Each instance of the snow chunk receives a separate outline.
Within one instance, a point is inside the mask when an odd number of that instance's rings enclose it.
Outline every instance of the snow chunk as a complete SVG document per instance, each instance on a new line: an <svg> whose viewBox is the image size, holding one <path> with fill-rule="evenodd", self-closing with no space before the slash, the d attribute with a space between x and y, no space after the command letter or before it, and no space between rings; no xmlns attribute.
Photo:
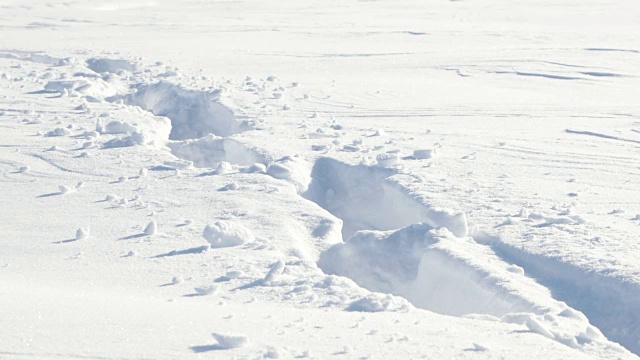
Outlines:
<svg viewBox="0 0 640 360"><path fill-rule="evenodd" d="M204 296L206 295L210 295L215 293L219 290L219 286L217 285L209 285L211 286L206 286L198 287L194 288L197 294Z"/></svg>
<svg viewBox="0 0 640 360"><path fill-rule="evenodd" d="M144 229L143 233L146 235L152 235L156 234L157 230L157 223L154 221L152 221L148 223L148 224Z"/></svg>
<svg viewBox="0 0 640 360"><path fill-rule="evenodd" d="M219 191L226 191L235 190L239 189L239 185L235 182L232 182L220 188Z"/></svg>
<svg viewBox="0 0 640 360"><path fill-rule="evenodd" d="M230 334L212 333L212 335L217 342L219 347L223 349L229 349L236 348L244 346L248 343L248 337L242 335Z"/></svg>
<svg viewBox="0 0 640 360"><path fill-rule="evenodd" d="M346 311L369 312L408 310L411 307L406 302L399 298L386 294L372 293L353 302L347 307Z"/></svg>
<svg viewBox="0 0 640 360"><path fill-rule="evenodd" d="M249 173L265 173L266 171L266 167L264 164L258 163L256 163L252 165L242 169L242 172Z"/></svg>
<svg viewBox="0 0 640 360"><path fill-rule="evenodd" d="M487 346L477 343L474 342L473 345L473 351L478 351L480 352L485 351L489 351L489 348Z"/></svg>
<svg viewBox="0 0 640 360"><path fill-rule="evenodd" d="M88 229L79 228L78 230L77 228L75 239L78 240L86 238L89 234L89 229L87 228Z"/></svg>
<svg viewBox="0 0 640 360"><path fill-rule="evenodd" d="M134 72L136 69L136 65L126 60L121 60L101 58L91 58L86 61L88 68L98 73L117 73L123 70L130 72Z"/></svg>
<svg viewBox="0 0 640 360"><path fill-rule="evenodd" d="M429 159L433 158L436 154L436 150L434 149L417 149L419 150L414 150L413 155L414 158L419 159Z"/></svg>
<svg viewBox="0 0 640 360"><path fill-rule="evenodd" d="M48 132L47 133L46 135L51 137L56 136L67 136L72 134L72 133L69 129L65 128L57 128L53 130Z"/></svg>
<svg viewBox="0 0 640 360"><path fill-rule="evenodd" d="M220 220L211 225L207 225L204 229L203 236L214 248L229 247L241 245L246 243L250 243L254 241L255 237L251 231L239 223L228 221Z"/></svg>
<svg viewBox="0 0 640 360"><path fill-rule="evenodd" d="M305 192L310 181L308 173L308 169L304 161L296 157L286 156L275 161L269 165L266 171L267 174L277 179L285 180L293 184L299 192Z"/></svg>
<svg viewBox="0 0 640 360"><path fill-rule="evenodd" d="M112 121L103 126L99 122L96 126L96 131L102 134L116 134L136 132L138 130L136 126L124 121L119 121L115 120L117 121Z"/></svg>
<svg viewBox="0 0 640 360"><path fill-rule="evenodd" d="M279 260L279 261L273 264L268 272L263 279L262 282L265 285L269 285L277 279L283 272L285 268L285 265L283 261Z"/></svg>

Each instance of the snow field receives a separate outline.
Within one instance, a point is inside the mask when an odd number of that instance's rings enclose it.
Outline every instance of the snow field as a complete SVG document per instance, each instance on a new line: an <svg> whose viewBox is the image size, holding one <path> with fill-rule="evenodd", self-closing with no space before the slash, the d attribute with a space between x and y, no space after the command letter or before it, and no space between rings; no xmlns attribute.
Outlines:
<svg viewBox="0 0 640 360"><path fill-rule="evenodd" d="M554 299L549 291L526 276L536 261L513 261L521 266L508 263L499 251L476 235L463 212L440 209L432 206L402 185L403 179L413 176L396 167L401 159L393 154L376 157L376 163L353 164L328 157L272 154L226 136L252 131L253 123L238 122L232 111L221 104L219 91L198 92L165 82L139 86L135 93L117 95L121 101L111 99L94 107L111 109L112 113L97 120L124 114L132 122L116 120L95 126L100 137L90 134L97 147L81 147L91 151L88 157L112 155L104 168L95 170L76 158L70 142L86 125L66 127L54 138L57 153L32 156L45 162L49 171L60 171L104 183L102 196L110 207L103 209L145 213L147 227L138 227L119 240L149 245L136 232L165 240L178 233L174 228L169 232L165 212L173 213L176 225L185 214L171 207L188 209L204 199L181 198L167 189L181 190L186 176L192 184L188 191L228 188L248 193L246 199L238 198L233 191L211 192L204 198L216 204L216 216L198 214L193 224L206 224L203 231L185 229L194 243L189 245L174 241L161 246L171 248L157 254L149 254L150 248L140 247L148 256L180 268L202 260L183 260L179 258L204 257L227 248L240 258L241 251L268 252L270 261L256 255L250 256L250 269L220 272L224 280L234 284L193 286L195 280L185 281L200 296L248 290L263 301L283 300L299 306L337 308L355 312L415 311L411 305L449 315L489 315L589 354L626 354L623 350L606 340L581 313ZM88 84L55 84L44 90L60 92L64 101L76 99L74 92L82 95ZM248 337L216 334L215 338L222 350L244 347ZM108 73L127 71L117 62L106 60L95 68ZM121 167L134 176L122 176L109 183L103 175ZM415 150L412 157L424 160L431 159L424 150ZM493 348L473 342L474 351L491 352ZM347 151L362 151L363 142L355 140ZM588 306L596 319L603 310ZM119 188L125 195L103 195ZM75 190L60 184L60 194ZM125 158L132 153L140 158L134 161ZM200 246L202 236L211 246ZM558 224L554 219L545 218L545 223ZM81 109L87 120L94 116ZM270 202L286 206L273 209ZM632 329L634 322L630 322L623 332ZM97 92L80 96L104 96ZM634 335L617 336L626 341ZM264 207L256 210L257 198Z"/></svg>

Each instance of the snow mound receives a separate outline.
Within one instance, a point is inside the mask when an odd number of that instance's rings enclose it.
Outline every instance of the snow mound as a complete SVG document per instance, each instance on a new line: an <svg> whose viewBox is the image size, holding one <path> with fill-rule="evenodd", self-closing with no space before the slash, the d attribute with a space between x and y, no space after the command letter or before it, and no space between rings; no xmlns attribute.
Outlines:
<svg viewBox="0 0 640 360"><path fill-rule="evenodd" d="M103 126L99 123L96 127L96 131L102 134L116 134L127 133L137 131L136 127L127 122L121 121L112 121Z"/></svg>
<svg viewBox="0 0 640 360"><path fill-rule="evenodd" d="M50 81L45 85L44 90L50 92L55 92L63 94L67 94L71 92L76 92L81 95L88 96L98 99L108 98L116 95L124 90L122 86L113 82L108 82L100 78L81 78L83 79L63 80L56 80Z"/></svg>
<svg viewBox="0 0 640 360"><path fill-rule="evenodd" d="M180 158L192 161L196 167L204 168L215 167L222 161L242 166L248 166L257 163L265 164L269 162L269 157L256 150L251 149L236 140L220 137L211 134L196 140L188 140L177 142L171 142L168 145L174 155Z"/></svg>
<svg viewBox="0 0 640 360"><path fill-rule="evenodd" d="M215 248L238 246L246 243L250 243L254 241L255 237L251 231L239 223L220 220L211 225L206 226L203 232L203 237Z"/></svg>
<svg viewBox="0 0 640 360"><path fill-rule="evenodd" d="M391 295L376 293L371 293L353 302L347 307L346 311L369 312L394 311L405 311L413 307L404 300L405 299L395 297Z"/></svg>
<svg viewBox="0 0 640 360"><path fill-rule="evenodd" d="M163 146L169 137L171 129L170 120L164 117L157 117L144 113L136 116L142 116L139 122L131 123L126 121L114 120L110 121L105 124L99 119L96 124L96 131L101 134L115 135L117 136L105 142L102 146L106 148L126 147L140 145L148 145L158 147Z"/></svg>
<svg viewBox="0 0 640 360"><path fill-rule="evenodd" d="M118 59L95 58L91 58L86 61L87 67L93 71L97 73L117 73L125 70L129 72L134 72L136 69L136 65L126 60Z"/></svg>
<svg viewBox="0 0 640 360"><path fill-rule="evenodd" d="M217 342L219 347L223 349L229 349L241 347L248 343L248 337L242 335L230 334L212 333L212 335Z"/></svg>
<svg viewBox="0 0 640 360"><path fill-rule="evenodd" d="M72 134L71 130L70 130L66 128L55 128L55 129L48 132L47 132L46 136L54 137L55 136L67 136Z"/></svg>
<svg viewBox="0 0 640 360"><path fill-rule="evenodd" d="M219 99L220 91L200 91L188 90L180 86L165 82L161 82L151 85L146 84L139 86L136 93L121 98L126 104L138 106L145 110L152 112L155 116L166 116L171 120L172 128L169 139L174 140L196 139L211 134L225 137L252 128L251 124L246 121L238 121L231 110L220 103Z"/></svg>
<svg viewBox="0 0 640 360"><path fill-rule="evenodd" d="M345 243L335 245L320 256L318 265L325 273L341 275L351 278L359 285L373 291L403 296L416 306L449 315L486 314L501 316L510 312L534 311L535 306L518 293L524 288L517 283L527 279L518 277L504 269L497 269L473 262L487 250L468 239L456 238L445 230L435 231L427 224L415 224L394 232L362 231L357 233ZM543 288L537 286L542 295L549 295ZM533 282L529 281L529 286L536 286Z"/></svg>
<svg viewBox="0 0 640 360"><path fill-rule="evenodd" d="M152 221L148 223L144 229L143 232L145 235L153 235L157 233L157 225L156 221Z"/></svg>
<svg viewBox="0 0 640 360"><path fill-rule="evenodd" d="M198 287L194 288L195 293L202 296L210 295L214 294L219 291L220 287L217 285L209 285L207 286Z"/></svg>
<svg viewBox="0 0 640 360"><path fill-rule="evenodd" d="M284 271L285 267L285 263L284 262L280 260L273 264L270 269L262 280L262 284L267 286L270 285L276 281Z"/></svg>
<svg viewBox="0 0 640 360"><path fill-rule="evenodd" d="M464 213L455 213L450 211L432 208L416 199L392 178L397 173L392 169L363 165L351 165L329 158L322 158L316 161L311 174L312 179L307 191L302 196L316 203L337 217L343 220L343 238L347 239L359 230L392 230L416 223L425 223L434 228L444 227L457 236L467 236L468 228Z"/></svg>

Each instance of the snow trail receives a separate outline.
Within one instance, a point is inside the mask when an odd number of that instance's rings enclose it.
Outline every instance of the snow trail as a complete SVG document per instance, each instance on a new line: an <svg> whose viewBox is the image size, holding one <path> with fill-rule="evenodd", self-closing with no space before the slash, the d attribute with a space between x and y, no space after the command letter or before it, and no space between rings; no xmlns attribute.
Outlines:
<svg viewBox="0 0 640 360"><path fill-rule="evenodd" d="M314 270L313 277L324 277L322 281L300 280L287 296L302 292L317 292L322 288L339 299L334 301L348 311L392 311L410 308L405 301L388 294L402 296L418 307L445 314L466 317L477 316L521 325L533 332L580 350L592 345L607 346L583 315L557 300L563 300L583 311L609 336L634 349L633 339L637 334L637 317L623 317L637 309L635 291L611 291L627 299L616 302L623 309L614 320L596 303L600 300L616 301L606 296L601 298L576 287L578 293L588 293L588 301L582 302L555 290L584 275L579 272L565 276L549 275L541 264L549 259L530 259L526 253L513 253L469 236L479 234L467 222L465 214L434 207L402 185L405 177L419 177L400 166L401 160L431 160L436 152L426 149L413 149L413 156L401 158L395 154L376 156L378 163L353 165L340 158L304 154L284 156L274 160L274 155L232 137L254 129L251 121L237 121L233 109L222 104L219 91L188 90L179 85L161 82L138 84L138 92L109 99L118 107L118 99L129 106L126 111L144 113L139 123L116 120L97 126L95 132L74 135L78 130L71 125L51 140L91 137L104 145L94 151L112 151L119 146L154 145L148 148L137 146L134 150L145 156L158 149L179 158L166 160L150 170L172 170L177 182L205 175L221 175L217 181L228 184L218 188L222 206L228 205L233 194L260 187L267 175L293 185L291 194L299 200L306 199L327 211L317 220L302 207L288 209L288 218L298 220L305 218L317 243L312 244L297 225L280 231L304 234L293 236L295 245L283 250L277 240L259 237L242 224L246 211L231 211L208 225L201 234L209 244L162 252L150 258L170 261L228 250L263 250L283 256L265 270L263 264L253 265L267 273L253 282L235 289L246 289L263 286L276 293L302 277L296 269ZM135 241L166 240L170 228L152 220L141 233L121 238ZM148 180L156 182L170 178L153 178L136 163L135 177L122 176L109 184L125 187ZM123 63L107 61L94 66L97 72L115 73L129 71ZM344 294L355 286L350 280L333 276L334 274L346 277L371 292L355 300ZM217 294L221 287L204 284L186 297ZM146 208L137 195L130 201L124 195L117 208L137 207ZM610 287L599 279L583 285L601 290ZM533 275L553 291L554 299L547 289L526 277L531 269ZM195 175L193 166L216 170ZM234 270L220 279L234 281L244 276L232 276ZM338 232L340 220L343 243L328 247L339 240ZM349 151L365 151L366 147L354 146ZM474 346L475 351L487 351L484 345ZM316 262L322 272L304 261ZM384 130L376 130L376 136L386 136ZM263 186L262 191L283 191ZM82 171L68 170L73 174L87 175ZM98 140L100 134L112 140ZM111 194L106 201L118 200ZM151 112L153 117L135 107ZM201 185L210 179L200 178ZM147 216L157 217L155 210Z"/></svg>
<svg viewBox="0 0 640 360"><path fill-rule="evenodd" d="M585 270L555 258L540 256L503 242L496 238L480 232L474 238L480 242L488 245L505 261L516 264L524 268L527 274L550 289L553 296L585 314L593 325L597 326L608 338L621 344L634 353L640 353L640 325L640 286L623 278L616 278Z"/></svg>

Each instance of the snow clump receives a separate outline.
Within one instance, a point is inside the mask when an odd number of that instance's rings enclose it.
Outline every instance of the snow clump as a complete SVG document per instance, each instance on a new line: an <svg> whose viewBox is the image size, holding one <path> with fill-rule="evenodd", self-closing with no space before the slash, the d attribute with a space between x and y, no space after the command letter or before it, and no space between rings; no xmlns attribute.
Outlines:
<svg viewBox="0 0 640 360"><path fill-rule="evenodd" d="M214 224L206 225L203 232L203 237L215 248L236 246L253 242L255 238L254 234L248 229L241 224L229 221L220 220L215 222Z"/></svg>

